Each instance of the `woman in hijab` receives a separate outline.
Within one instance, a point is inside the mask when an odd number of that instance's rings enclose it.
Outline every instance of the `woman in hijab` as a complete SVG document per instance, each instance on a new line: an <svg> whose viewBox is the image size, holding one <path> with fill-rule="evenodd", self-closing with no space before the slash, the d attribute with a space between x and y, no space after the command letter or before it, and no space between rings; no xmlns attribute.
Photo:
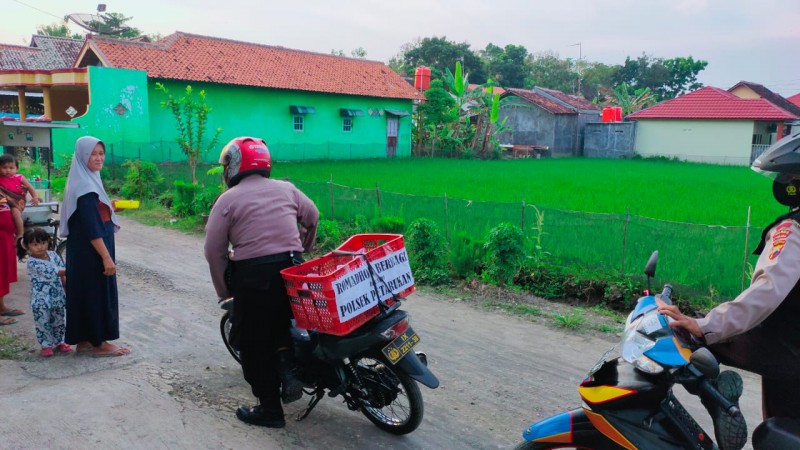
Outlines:
<svg viewBox="0 0 800 450"><path fill-rule="evenodd" d="M111 357L129 354L130 350L108 342L119 338L118 299L116 275L114 233L119 229L118 222L110 201L104 189L100 176L105 157L105 145L97 138L87 136L78 138L66 185L62 208L60 236L67 238L66 299L67 320L65 341L69 344L77 345L77 352L91 352L94 357Z"/></svg>

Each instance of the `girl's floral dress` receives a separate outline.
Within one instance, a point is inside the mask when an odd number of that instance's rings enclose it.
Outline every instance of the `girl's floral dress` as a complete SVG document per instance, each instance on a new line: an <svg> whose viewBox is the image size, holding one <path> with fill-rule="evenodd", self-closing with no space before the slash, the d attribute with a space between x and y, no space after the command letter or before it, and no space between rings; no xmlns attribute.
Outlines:
<svg viewBox="0 0 800 450"><path fill-rule="evenodd" d="M54 251L48 251L49 260L29 257L27 265L28 273L31 279L31 307L35 324L37 340L42 347L53 347L64 341L65 329L66 304L65 292L57 272L65 267L60 257Z"/></svg>

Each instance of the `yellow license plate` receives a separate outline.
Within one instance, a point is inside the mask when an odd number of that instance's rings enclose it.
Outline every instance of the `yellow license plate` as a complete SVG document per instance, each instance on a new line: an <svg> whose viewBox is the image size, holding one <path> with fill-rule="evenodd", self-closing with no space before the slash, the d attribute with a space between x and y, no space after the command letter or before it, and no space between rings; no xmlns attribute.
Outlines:
<svg viewBox="0 0 800 450"><path fill-rule="evenodd" d="M391 364L395 364L402 359L405 355L409 353L420 340L419 336L409 327L404 333L396 338L382 349L383 354L386 356Z"/></svg>

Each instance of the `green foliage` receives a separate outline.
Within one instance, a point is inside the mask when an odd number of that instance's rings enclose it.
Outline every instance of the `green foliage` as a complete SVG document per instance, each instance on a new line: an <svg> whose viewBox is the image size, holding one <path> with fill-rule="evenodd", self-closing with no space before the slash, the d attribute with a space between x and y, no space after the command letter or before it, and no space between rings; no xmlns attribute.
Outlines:
<svg viewBox="0 0 800 450"><path fill-rule="evenodd" d="M178 134L176 140L182 151L187 157L191 171L191 178L192 184L197 184L196 171L197 162L216 144L223 129L217 128L209 142L205 143L208 116L213 109L207 105L205 91L201 90L196 96L190 84L186 86L183 97L175 98L163 84L156 82L156 91L161 92L167 99L161 102L161 107L171 110L176 123Z"/></svg>
<svg viewBox="0 0 800 450"><path fill-rule="evenodd" d="M24 352L28 350L28 348L25 343L15 336L3 330L0 330L0 359L5 360L14 360L21 359Z"/></svg>
<svg viewBox="0 0 800 450"><path fill-rule="evenodd" d="M571 312L560 314L554 314L553 316L554 324L559 327L568 329L572 330L576 330L580 328L584 323L586 319L581 310L577 309Z"/></svg>
<svg viewBox="0 0 800 450"><path fill-rule="evenodd" d="M77 33L72 33L65 23L55 23L48 25L40 25L36 27L36 33L40 35L69 38L79 40L84 40L84 35Z"/></svg>
<svg viewBox="0 0 800 450"><path fill-rule="evenodd" d="M174 193L172 197L172 211L179 217L185 217L210 213L211 205L221 193L219 186L205 186L196 184L192 184L176 180L174 183Z"/></svg>
<svg viewBox="0 0 800 450"><path fill-rule="evenodd" d="M344 234L339 224L335 220L320 219L318 224L315 247L315 251L320 252L327 252L339 246L343 241Z"/></svg>
<svg viewBox="0 0 800 450"><path fill-rule="evenodd" d="M524 46L509 44L504 47L502 47L489 43L484 50L480 53L482 57L487 63L489 75L491 79L497 80L500 85L507 87L514 87L519 88L524 87L525 79L531 69L527 50Z"/></svg>
<svg viewBox="0 0 800 450"><path fill-rule="evenodd" d="M59 177L51 177L50 184L51 191L51 195L55 196L59 196L63 193L66 183L66 177L61 176Z"/></svg>
<svg viewBox="0 0 800 450"><path fill-rule="evenodd" d="M632 113L646 108L655 104L657 99L652 95L650 88L643 88L637 89L631 93L629 87L626 83L622 83L614 87L611 98L606 101L606 105L613 105L622 107L622 115L625 116Z"/></svg>
<svg viewBox="0 0 800 450"><path fill-rule="evenodd" d="M613 78L615 85L624 83L636 90L648 88L653 92L658 102L670 99L682 93L702 87L702 84L697 82L696 77L699 72L705 69L708 63L701 60L695 61L692 57L667 59L657 58L644 53L636 59L627 57L623 65L619 66Z"/></svg>
<svg viewBox="0 0 800 450"><path fill-rule="evenodd" d="M484 253L483 242L473 239L469 234L464 231L459 231L452 235L449 248L449 258L451 267L454 274L461 278L469 278L481 273L482 268L482 262L484 258Z"/></svg>
<svg viewBox="0 0 800 450"><path fill-rule="evenodd" d="M164 180L158 168L154 163L140 160L129 160L122 164L127 170L125 177L125 181L120 190L120 194L124 197L130 199L145 199L154 197L156 194L156 186Z"/></svg>
<svg viewBox="0 0 800 450"><path fill-rule="evenodd" d="M394 62L394 66L399 68L408 75L413 75L416 67L425 66L431 68L433 77L440 77L447 68L455 66L456 62L462 62L470 74L469 81L473 83L484 83L487 78L484 63L475 51L470 49L470 44L466 42L458 43L448 41L446 36L440 37L426 37L414 43L405 45L399 60Z"/></svg>
<svg viewBox="0 0 800 450"><path fill-rule="evenodd" d="M398 234L402 234L405 230L405 222L402 217L392 216L382 216L374 218L370 222L370 228L375 232Z"/></svg>
<svg viewBox="0 0 800 450"><path fill-rule="evenodd" d="M413 221L409 227L405 238L405 242L414 276L416 282L423 284L439 285L448 281L447 269L447 253L446 244L437 224L429 219L421 218Z"/></svg>
<svg viewBox="0 0 800 450"><path fill-rule="evenodd" d="M519 228L509 223L502 223L489 231L484 247L486 251L484 259L485 266L483 277L485 281L501 285L512 285L514 279L519 272L523 258L525 257L524 246L525 236Z"/></svg>

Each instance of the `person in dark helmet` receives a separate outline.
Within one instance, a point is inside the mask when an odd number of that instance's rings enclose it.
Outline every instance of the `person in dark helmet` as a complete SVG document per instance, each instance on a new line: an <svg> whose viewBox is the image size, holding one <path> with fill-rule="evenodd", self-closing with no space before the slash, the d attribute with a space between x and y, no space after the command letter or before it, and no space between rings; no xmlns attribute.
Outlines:
<svg viewBox="0 0 800 450"><path fill-rule="evenodd" d="M218 198L211 210L206 228L205 253L216 293L221 298L234 297L230 343L240 352L243 374L259 403L254 406L241 406L236 413L239 419L249 424L278 428L286 426L281 402L288 403L301 398L303 385L298 379L292 358L293 346L290 333L292 313L280 271L302 260L302 252L310 252L315 241L319 213L313 202L289 182L269 179L272 163L266 143L261 138L239 137L229 142L222 150L219 161L224 166L223 177L228 189Z"/></svg>
<svg viewBox="0 0 800 450"><path fill-rule="evenodd" d="M750 286L731 301L720 304L701 318L694 318L684 315L674 306L662 306L659 310L674 319L671 325L685 330L710 349L722 363L762 375L763 416L765 420L771 417L783 417L800 418L800 325L800 133L781 140L767 149L752 165L753 170L773 178L773 194L778 201L789 208L788 212L778 217L763 231L760 243L754 253L759 255Z"/></svg>

